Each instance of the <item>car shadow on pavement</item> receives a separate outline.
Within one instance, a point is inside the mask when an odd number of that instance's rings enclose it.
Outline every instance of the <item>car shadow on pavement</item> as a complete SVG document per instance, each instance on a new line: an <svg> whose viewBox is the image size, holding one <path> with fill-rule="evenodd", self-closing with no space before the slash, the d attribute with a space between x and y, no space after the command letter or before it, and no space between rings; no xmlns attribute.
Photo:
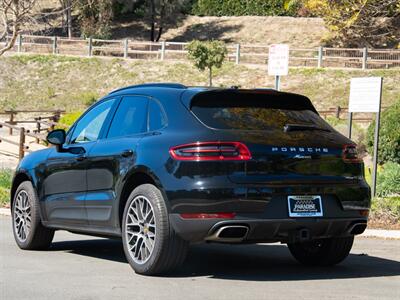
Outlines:
<svg viewBox="0 0 400 300"><path fill-rule="evenodd" d="M183 266L172 273L163 276L173 278L206 276L210 278L215 278L233 280L266 281L286 281L360 278L390 276L400 276L400 262L393 260L362 254L352 254L342 263L333 267L308 267L298 264L292 257L287 247L279 244L235 245L213 244L191 245L188 256ZM63 251L75 254L118 262L127 263L120 240L95 239L90 240L57 242L52 244L50 251Z"/></svg>

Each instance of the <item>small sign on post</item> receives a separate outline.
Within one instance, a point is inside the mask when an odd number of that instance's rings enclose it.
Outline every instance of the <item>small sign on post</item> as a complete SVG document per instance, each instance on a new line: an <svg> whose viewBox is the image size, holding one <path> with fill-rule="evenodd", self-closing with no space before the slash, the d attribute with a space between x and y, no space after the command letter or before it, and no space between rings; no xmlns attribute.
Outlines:
<svg viewBox="0 0 400 300"><path fill-rule="evenodd" d="M289 46L286 44L274 44L269 47L268 66L268 75L275 76L275 89L280 91L280 76L284 76L288 75L289 63Z"/></svg>
<svg viewBox="0 0 400 300"><path fill-rule="evenodd" d="M373 166L372 183L372 196L376 195L377 164L378 158L378 149L380 121L382 91L383 77L364 77L362 78L352 78L350 88L349 111L349 119L348 126L349 138L351 138L352 116L353 112L372 112L376 113L376 119L374 141Z"/></svg>

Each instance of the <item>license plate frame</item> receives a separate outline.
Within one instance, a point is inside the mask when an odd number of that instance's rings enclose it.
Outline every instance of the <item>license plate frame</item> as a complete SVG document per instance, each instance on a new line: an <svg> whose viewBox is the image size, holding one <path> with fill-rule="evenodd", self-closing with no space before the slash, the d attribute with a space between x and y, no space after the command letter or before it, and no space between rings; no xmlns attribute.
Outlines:
<svg viewBox="0 0 400 300"><path fill-rule="evenodd" d="M319 195L288 195L287 197L288 205L288 209L289 217L303 218L322 217L323 215L322 197Z"/></svg>

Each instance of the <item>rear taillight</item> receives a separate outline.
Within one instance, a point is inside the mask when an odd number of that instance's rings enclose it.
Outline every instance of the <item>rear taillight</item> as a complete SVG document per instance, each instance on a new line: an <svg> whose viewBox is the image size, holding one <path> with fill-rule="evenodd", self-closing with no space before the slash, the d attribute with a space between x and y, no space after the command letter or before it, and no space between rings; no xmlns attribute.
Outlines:
<svg viewBox="0 0 400 300"><path fill-rule="evenodd" d="M356 145L353 144L343 145L342 156L342 157L345 162L354 163L361 162Z"/></svg>
<svg viewBox="0 0 400 300"><path fill-rule="evenodd" d="M169 150L170 155L176 160L195 161L208 161L213 160L217 161L236 160L251 160L251 154L247 146L242 143L238 142L197 142L195 143L186 144L173 147Z"/></svg>

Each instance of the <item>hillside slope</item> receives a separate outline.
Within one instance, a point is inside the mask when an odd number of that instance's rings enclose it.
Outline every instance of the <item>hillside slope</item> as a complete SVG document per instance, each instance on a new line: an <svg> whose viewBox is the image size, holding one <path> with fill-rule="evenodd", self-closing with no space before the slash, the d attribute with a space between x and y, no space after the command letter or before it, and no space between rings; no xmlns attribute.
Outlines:
<svg viewBox="0 0 400 300"><path fill-rule="evenodd" d="M206 72L200 72L189 63L181 62L88 58L57 56L23 55L0 57L0 110L7 108L22 108L26 109L41 108L64 108L70 111L83 108L88 98L101 96L118 87L147 82L178 82L188 85L204 85L208 82ZM289 76L282 78L282 89L286 91L295 92L307 95L319 109L324 109L338 105L347 106L349 90L350 78L362 76L384 76L383 105L388 105L400 98L400 74L399 69L373 71L297 68L290 70ZM230 86L237 85L245 88L266 87L273 87L274 78L266 75L265 66L251 68L241 65L235 65L231 63L225 63L222 69L215 72L215 77L213 81L215 86Z"/></svg>
<svg viewBox="0 0 400 300"><path fill-rule="evenodd" d="M233 17L212 17L182 16L173 23L169 23L166 30L162 36L162 40L177 41L182 42L197 39L203 40L216 39L234 43L257 43L261 44L282 43L287 43L294 47L314 47L320 45L322 37L327 33L323 20L319 18L308 18L247 16ZM149 29L147 24L142 21L132 20L122 20L115 23L113 27L113 34L114 38L148 39Z"/></svg>
<svg viewBox="0 0 400 300"><path fill-rule="evenodd" d="M205 17L177 14L168 17L161 40L177 41L182 42L190 41L194 39L206 40L211 39L217 39L233 43L255 43L260 44L283 43L288 43L292 47L314 47L321 44L321 40L327 31L321 18L302 18L271 16L257 16ZM25 28L24 33L37 34L59 35L63 34L61 26L62 22L61 14L55 13L60 11L60 4L58 0L43 0L38 2L37 11L44 13L54 12L47 18L39 18L34 24L30 24L28 28ZM119 17L113 21L112 28L112 39L128 38L134 40L149 40L150 30L149 23L132 14ZM76 18L73 26L75 36L80 36L78 22Z"/></svg>

